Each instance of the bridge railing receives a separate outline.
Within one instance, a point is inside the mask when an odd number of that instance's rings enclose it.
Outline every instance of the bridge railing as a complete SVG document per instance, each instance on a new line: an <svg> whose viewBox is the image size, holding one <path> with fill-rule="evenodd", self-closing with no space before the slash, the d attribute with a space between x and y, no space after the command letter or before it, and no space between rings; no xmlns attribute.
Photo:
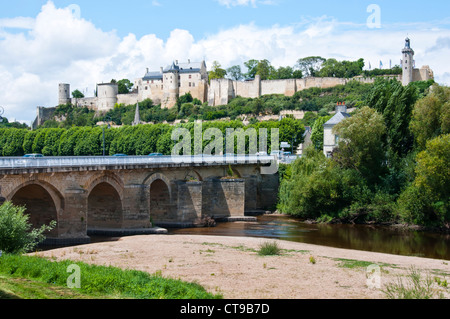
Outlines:
<svg viewBox="0 0 450 319"><path fill-rule="evenodd" d="M209 164L213 165L258 163L263 164L268 164L275 160L275 156L261 155L197 155L193 156L108 156L104 157L100 156L60 157L47 157L35 158L13 157L0 157L0 169L13 169L36 168L60 167L106 166L127 165L156 165L154 166L169 164Z"/></svg>

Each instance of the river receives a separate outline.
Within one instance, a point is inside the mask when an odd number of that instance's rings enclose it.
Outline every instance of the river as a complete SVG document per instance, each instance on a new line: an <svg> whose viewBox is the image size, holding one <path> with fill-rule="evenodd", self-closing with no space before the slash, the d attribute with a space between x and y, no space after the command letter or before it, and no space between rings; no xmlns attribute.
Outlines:
<svg viewBox="0 0 450 319"><path fill-rule="evenodd" d="M309 224L288 216L270 215L258 216L258 222L242 222L218 223L216 227L208 228L169 229L169 234L186 234L245 237L255 237L285 240L341 248L385 253L409 256L415 256L438 259L450 260L450 235L426 232L394 229L390 227L361 225L343 225Z"/></svg>

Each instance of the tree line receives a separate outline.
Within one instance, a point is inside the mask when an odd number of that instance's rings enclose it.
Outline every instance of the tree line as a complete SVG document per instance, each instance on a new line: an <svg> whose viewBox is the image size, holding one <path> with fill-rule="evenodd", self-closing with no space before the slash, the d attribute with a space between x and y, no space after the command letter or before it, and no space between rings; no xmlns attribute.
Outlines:
<svg viewBox="0 0 450 319"><path fill-rule="evenodd" d="M401 74L402 70L398 65L390 69L385 69L363 70L365 63L363 58L353 61L339 61L333 58L328 59L318 56L310 56L298 60L294 66L281 66L277 68L271 65L271 62L266 59L260 60L252 59L243 63L248 72L243 71L240 65L234 65L224 70L218 61L214 61L209 76L209 80L215 79L226 78L237 81L254 79L256 75L260 76L262 80L297 79L308 77L325 77L352 78L356 76L363 75L369 77L384 75L394 75Z"/></svg>
<svg viewBox="0 0 450 319"><path fill-rule="evenodd" d="M367 105L358 109L352 117L344 120L334 127L334 131L339 137L339 144L329 159L325 157L320 146L314 143L304 157L285 169L280 187L278 208L281 212L294 215L302 218L328 222L373 223L402 223L442 228L448 231L450 222L450 88L437 85L427 88L413 83L405 87L399 81L393 80L377 80L368 97Z"/></svg>
<svg viewBox="0 0 450 319"><path fill-rule="evenodd" d="M191 137L194 138L195 122L174 125L163 124L128 126L128 125L117 128L106 128L108 126L59 128L43 128L31 131L26 129L8 128L0 128L0 156L20 156L31 153L40 153L46 156L101 156L103 152L103 131L105 138L105 155L123 154L130 155L147 155L151 153L161 153L165 155L170 155L173 148L178 141L172 139L172 134L175 129L180 128L188 129L191 133ZM279 129L279 141L295 141L295 148L303 141L304 126L302 122L289 117L278 121L270 121L254 123L246 126L240 121L215 121L202 123L203 132L208 128L218 128L225 138L227 128L240 129L244 130L255 129L259 141L260 128L266 128L268 133L267 149L271 149L271 138L270 133L272 128ZM205 140L204 147L210 142Z"/></svg>

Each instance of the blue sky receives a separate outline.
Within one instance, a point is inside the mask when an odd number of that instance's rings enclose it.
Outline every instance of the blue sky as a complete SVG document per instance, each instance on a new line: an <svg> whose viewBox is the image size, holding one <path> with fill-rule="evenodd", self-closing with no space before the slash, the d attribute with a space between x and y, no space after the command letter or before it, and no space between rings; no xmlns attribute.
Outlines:
<svg viewBox="0 0 450 319"><path fill-rule="evenodd" d="M253 59L268 59L275 66L294 66L299 58L315 55L342 60L366 59L366 66L378 67L381 60L384 66L399 64L401 51L407 34L411 39L417 66L428 65L434 70L437 81L444 84L450 84L450 1L437 0L423 1L366 1L350 0L344 1L318 0L314 1L282 0L132 0L125 1L107 0L16 0L12 2L0 0L4 4L0 13L0 77L4 83L0 87L0 103L5 109L6 117L29 122L35 118L36 106L54 106L57 102L57 85L61 82L70 83L73 90L77 88L92 96L96 83L125 78L132 80L142 76L146 68L157 70L175 60L205 60L209 67L215 59L225 68ZM372 3L380 9L379 28L372 27L367 23L373 12L366 11Z"/></svg>
<svg viewBox="0 0 450 319"><path fill-rule="evenodd" d="M409 23L450 22L450 1L443 0L417 1L407 1L397 0L393 1L329 0L308 1L300 0L283 0L255 1L253 6L252 1L243 1L242 5L226 5L227 0L195 0L191 1L181 0L130 0L126 1L108 0L53 0L54 5L62 8L74 4L80 6L82 18L94 23L98 27L105 31L117 30L118 36L125 36L129 33L133 33L139 37L149 33L154 33L165 39L170 35L170 31L176 28L188 29L195 37L199 37L241 24L254 23L262 27L276 24L283 25L294 25L300 23L304 17L319 17L325 15L343 21L360 24L365 22L369 15L366 11L367 7L373 3L379 5L382 10L382 21L387 25L398 23L405 24ZM12 18L20 16L29 17L35 17L47 1L37 0L14 0L13 5L2 7L0 18Z"/></svg>

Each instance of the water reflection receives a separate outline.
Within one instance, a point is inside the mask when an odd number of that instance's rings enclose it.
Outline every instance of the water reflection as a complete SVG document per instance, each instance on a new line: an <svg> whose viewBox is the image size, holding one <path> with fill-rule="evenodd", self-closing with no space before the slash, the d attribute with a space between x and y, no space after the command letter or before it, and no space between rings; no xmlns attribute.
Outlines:
<svg viewBox="0 0 450 319"><path fill-rule="evenodd" d="M430 258L450 260L450 252L448 248L450 241L450 235L421 232L396 230L388 227L359 225L310 225L290 217L265 215L258 218L258 222L219 223L217 227L211 228L173 229L169 230L169 234L191 234L225 236L242 236L281 239L290 241L307 243L340 248L369 251L411 256L417 256Z"/></svg>

